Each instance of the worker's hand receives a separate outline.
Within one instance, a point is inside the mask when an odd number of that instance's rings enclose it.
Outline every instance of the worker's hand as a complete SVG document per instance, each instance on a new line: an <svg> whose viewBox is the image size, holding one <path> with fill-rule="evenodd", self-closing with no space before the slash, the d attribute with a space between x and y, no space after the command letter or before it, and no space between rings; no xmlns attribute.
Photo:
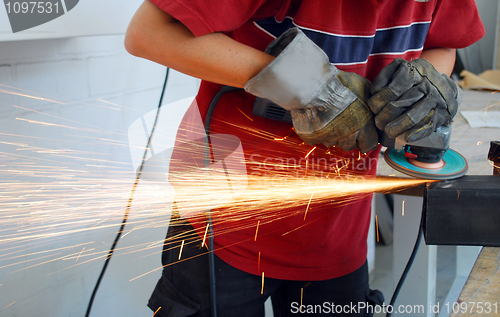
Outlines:
<svg viewBox="0 0 500 317"><path fill-rule="evenodd" d="M455 82L447 75L439 72L427 61L423 59L416 59L410 62L403 59L396 59L382 70L373 82L371 89L372 97L367 101L371 109L376 115L375 123L378 128L385 131L388 136L394 138L404 133L406 142L412 142L428 136L440 126L450 124L462 99L462 92Z"/></svg>
<svg viewBox="0 0 500 317"><path fill-rule="evenodd" d="M336 145L347 151L357 148L362 152L366 152L377 147L378 141L377 134L373 119L373 115L366 103L370 92L370 81L356 74L340 71L330 63L327 55L302 32L297 27L287 31L269 45L266 52L277 57L265 68L245 84L245 90L257 96L269 99L285 109L290 110L294 128L303 141L311 145L321 143L328 147Z"/></svg>

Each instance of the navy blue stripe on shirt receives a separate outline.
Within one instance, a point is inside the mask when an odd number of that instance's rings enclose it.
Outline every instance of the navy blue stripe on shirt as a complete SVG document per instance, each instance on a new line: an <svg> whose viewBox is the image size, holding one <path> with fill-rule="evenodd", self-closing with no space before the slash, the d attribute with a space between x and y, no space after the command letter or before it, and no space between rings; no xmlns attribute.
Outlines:
<svg viewBox="0 0 500 317"><path fill-rule="evenodd" d="M412 23L414 24L390 28L378 29L374 35L370 36L363 36L334 34L302 27L294 23L292 19L288 17L282 22L278 22L273 18L257 21L254 23L258 28L272 36L277 37L291 27L299 27L308 37L325 51L329 57L331 63L336 64L359 64L366 63L370 55L380 55L387 54L396 55L403 54L409 51L418 51L422 49L431 22Z"/></svg>

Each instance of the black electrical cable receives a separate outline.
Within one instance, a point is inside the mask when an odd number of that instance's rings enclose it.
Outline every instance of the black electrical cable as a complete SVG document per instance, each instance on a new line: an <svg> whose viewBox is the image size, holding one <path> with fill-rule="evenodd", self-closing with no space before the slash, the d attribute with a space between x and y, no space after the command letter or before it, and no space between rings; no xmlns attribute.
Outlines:
<svg viewBox="0 0 500 317"><path fill-rule="evenodd" d="M85 317L89 317L92 306L98 289L105 273L110 260L113 254L117 244L124 230L128 217L133 199L136 189L140 179L143 168L146 158L156 126L166 87L168 79L169 73L169 68L166 69L166 74L162 89L161 95L159 101L156 115L151 132L149 136L140 166L138 170L135 182L132 189L124 216L122 222L121 226L111 247L109 251L100 274L96 283L93 291L89 301Z"/></svg>
<svg viewBox="0 0 500 317"><path fill-rule="evenodd" d="M216 296L215 260L214 245L212 222L211 213L209 209L207 219L209 226L209 260L210 293L211 305L211 313L212 317L217 317ZM204 167L208 167L209 163L210 151L210 142L209 140L212 115L219 100L224 94L229 92L243 90L242 88L238 88L229 86L223 86L221 90L213 97L208 109L207 114L205 120L204 127L206 136L204 140Z"/></svg>
<svg viewBox="0 0 500 317"><path fill-rule="evenodd" d="M424 197L423 202L421 219L418 231L418 235L412 252L406 266L398 283L392 297L390 302L389 307L393 308L396 301L398 295L413 263L419 248L423 233L425 223L426 215L426 209L427 185L424 191ZM390 317L393 311L388 311L385 317Z"/></svg>

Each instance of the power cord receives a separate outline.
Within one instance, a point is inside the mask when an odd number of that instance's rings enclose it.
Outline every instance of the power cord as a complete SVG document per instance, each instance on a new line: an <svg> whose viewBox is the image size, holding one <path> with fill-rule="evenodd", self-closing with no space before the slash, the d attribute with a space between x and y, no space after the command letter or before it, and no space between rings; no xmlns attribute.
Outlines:
<svg viewBox="0 0 500 317"><path fill-rule="evenodd" d="M93 291L89 301L85 317L89 317L92 306L97 292L105 273L110 260L113 254L117 244L124 230L129 214L134 195L138 185L146 158L148 150L151 144L152 137L156 128L156 126L166 87L168 79L169 73L169 68L166 69L166 74L157 109L155 120L145 148L141 163L137 173L136 179L132 189L124 216L122 222L121 226L111 247L109 251L100 274L96 283Z"/></svg>
<svg viewBox="0 0 500 317"><path fill-rule="evenodd" d="M211 213L211 210L208 211L207 221L209 225L209 250L210 248L209 257L209 267L210 289L211 311L211 317L217 317L216 294L215 262L214 243ZM213 97L208 109L207 114L205 120L204 127L206 136L204 142L204 167L208 167L210 160L209 161L210 153L210 144L209 140L212 115L219 100L224 94L229 92L243 90L242 88L238 88L229 86L223 86L221 90Z"/></svg>
<svg viewBox="0 0 500 317"><path fill-rule="evenodd" d="M406 266L398 283L392 297L390 302L389 307L394 307L394 305L404 282L406 278L413 263L417 253L422 239L426 218L426 209L427 185L424 190L424 196L422 210L421 219L418 231L418 235L412 252ZM385 317L390 317L392 313L388 311Z"/></svg>

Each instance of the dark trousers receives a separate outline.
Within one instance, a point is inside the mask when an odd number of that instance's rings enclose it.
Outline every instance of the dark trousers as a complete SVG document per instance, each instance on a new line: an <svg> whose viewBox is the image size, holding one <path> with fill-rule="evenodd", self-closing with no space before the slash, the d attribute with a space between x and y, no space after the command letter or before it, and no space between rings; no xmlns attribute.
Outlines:
<svg viewBox="0 0 500 317"><path fill-rule="evenodd" d="M355 271L342 277L323 281L291 281L266 278L262 289L262 277L250 274L234 268L215 256L217 312L218 317L264 317L264 302L271 297L275 317L304 315L311 316L326 316L332 314L339 316L371 316L375 305L383 303L383 295L378 291L369 290L367 263ZM175 225L169 228L162 258L164 267L162 275L147 305L156 312L156 316L169 317L181 317L186 316L211 317L210 288L207 248L200 248L201 240L195 237L193 229L188 223L175 219ZM178 260L183 239L181 262Z"/></svg>

